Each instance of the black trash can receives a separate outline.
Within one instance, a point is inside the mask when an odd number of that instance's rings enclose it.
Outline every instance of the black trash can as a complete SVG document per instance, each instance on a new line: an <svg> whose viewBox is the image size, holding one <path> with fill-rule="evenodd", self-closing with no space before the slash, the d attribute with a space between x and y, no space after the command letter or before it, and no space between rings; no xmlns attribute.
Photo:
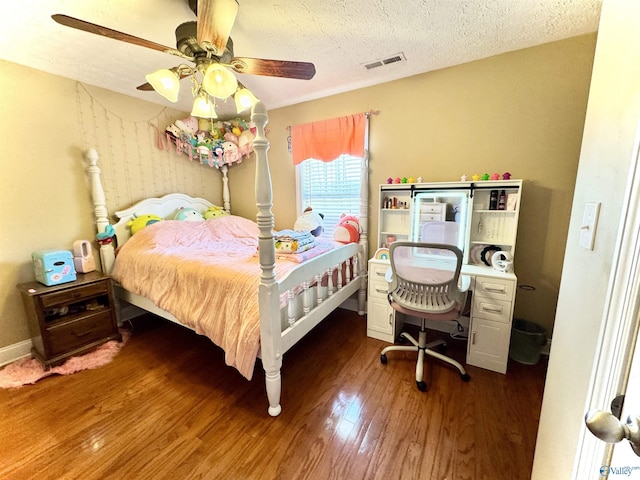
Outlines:
<svg viewBox="0 0 640 480"><path fill-rule="evenodd" d="M514 319L512 324L511 339L509 353L509 357L513 360L520 363L528 365L534 365L538 363L540 358L542 348L546 343L546 332L544 328L533 322L521 319Z"/></svg>

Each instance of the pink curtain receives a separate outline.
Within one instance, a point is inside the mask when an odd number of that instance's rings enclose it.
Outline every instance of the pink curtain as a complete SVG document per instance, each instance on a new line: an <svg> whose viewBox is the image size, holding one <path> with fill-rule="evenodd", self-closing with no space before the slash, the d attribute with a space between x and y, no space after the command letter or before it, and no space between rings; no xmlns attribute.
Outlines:
<svg viewBox="0 0 640 480"><path fill-rule="evenodd" d="M341 155L346 154L360 157L364 156L366 115L363 113L300 125L291 126L291 136L293 164L296 165L307 159L312 158L327 162L331 162Z"/></svg>

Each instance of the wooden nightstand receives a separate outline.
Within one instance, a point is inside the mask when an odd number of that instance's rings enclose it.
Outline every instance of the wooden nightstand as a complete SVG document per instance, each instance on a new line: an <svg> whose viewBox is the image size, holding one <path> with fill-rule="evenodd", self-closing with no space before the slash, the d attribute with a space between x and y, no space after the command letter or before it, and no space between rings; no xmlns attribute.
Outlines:
<svg viewBox="0 0 640 480"><path fill-rule="evenodd" d="M49 287L35 281L18 285L27 313L29 328L33 343L32 353L46 368L63 363L68 357L82 354L112 339L122 341L117 326L112 286L110 278L100 272L96 271L85 274L78 274L75 281Z"/></svg>

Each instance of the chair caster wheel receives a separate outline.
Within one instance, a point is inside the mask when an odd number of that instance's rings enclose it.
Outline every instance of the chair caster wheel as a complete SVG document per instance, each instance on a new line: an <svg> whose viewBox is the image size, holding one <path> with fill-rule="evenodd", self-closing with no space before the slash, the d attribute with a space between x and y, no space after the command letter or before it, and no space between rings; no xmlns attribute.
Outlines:
<svg viewBox="0 0 640 480"><path fill-rule="evenodd" d="M386 365L387 363L387 358L386 354L382 354L381 353L380 358L381 363Z"/></svg>
<svg viewBox="0 0 640 480"><path fill-rule="evenodd" d="M465 373L466 374L461 374L461 378L464 382L468 382L470 379L470 378L469 374Z"/></svg>
<svg viewBox="0 0 640 480"><path fill-rule="evenodd" d="M416 382L417 387L421 392L425 392L427 390L427 386L426 382L422 381L418 382Z"/></svg>

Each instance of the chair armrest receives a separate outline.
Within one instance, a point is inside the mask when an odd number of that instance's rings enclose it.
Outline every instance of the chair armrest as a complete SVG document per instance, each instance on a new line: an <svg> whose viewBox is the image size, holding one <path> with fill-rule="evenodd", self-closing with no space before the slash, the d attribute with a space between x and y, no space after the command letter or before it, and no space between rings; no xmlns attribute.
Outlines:
<svg viewBox="0 0 640 480"><path fill-rule="evenodd" d="M467 292L471 285L471 276L465 275L460 275L459 280L459 290L462 292Z"/></svg>

